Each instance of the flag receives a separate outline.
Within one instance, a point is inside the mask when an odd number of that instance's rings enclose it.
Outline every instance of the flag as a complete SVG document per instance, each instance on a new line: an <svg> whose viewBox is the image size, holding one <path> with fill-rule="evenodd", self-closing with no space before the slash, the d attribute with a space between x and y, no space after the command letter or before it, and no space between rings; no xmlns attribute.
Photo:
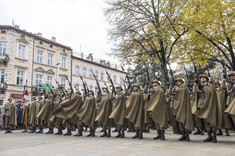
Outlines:
<svg viewBox="0 0 235 156"><path fill-rule="evenodd" d="M24 101L22 102L27 101L29 100L29 96L28 91L26 85L24 85L23 96L22 95L23 100Z"/></svg>

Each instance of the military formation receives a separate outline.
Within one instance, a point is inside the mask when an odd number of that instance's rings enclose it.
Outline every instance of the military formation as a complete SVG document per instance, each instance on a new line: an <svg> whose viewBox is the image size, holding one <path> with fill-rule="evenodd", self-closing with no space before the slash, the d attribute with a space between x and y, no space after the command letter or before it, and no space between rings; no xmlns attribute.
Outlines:
<svg viewBox="0 0 235 156"><path fill-rule="evenodd" d="M68 136L72 134L71 130L77 130L76 137L80 137L89 127L89 133L85 136L94 138L97 127L102 127L102 135L99 137L111 137L111 128L115 127L117 134L116 138L125 138L125 131L135 132L133 139L143 139L143 132L150 130L156 130L157 135L152 139L157 140L165 140L165 130L172 126L173 133L182 135L178 141L190 141L190 134L201 135L207 132L207 137L203 142L208 142L217 143L217 135L222 135L224 129L226 136L230 136L229 131L234 131L235 127L235 72L231 71L227 77L223 76L222 82L217 81L213 83L210 82L210 78L205 74L200 75L195 81L190 89L183 78L176 78L167 90L163 89L159 80L154 80L143 88L137 83L129 85L126 89L121 86L114 86L111 78L107 72L108 78L111 84L111 87L106 86L101 89L99 83L94 74L93 75L96 80L98 90L96 94L93 90L89 90L85 83L82 79L84 90L83 94L78 91L74 92L70 82L70 92L66 93L59 84L61 91L54 94L52 89L47 93L44 89L44 96L32 97L31 102L24 100L23 122L26 128L31 127L30 133L35 133L42 134L45 127L50 129L44 134L51 134ZM10 97L7 104L3 107L2 120L2 127L7 131L4 133L11 133L10 127L16 125L16 113L15 106ZM61 131L65 129L68 131L65 134ZM127 81L130 82L128 75L127 76ZM54 134L54 129L58 130Z"/></svg>

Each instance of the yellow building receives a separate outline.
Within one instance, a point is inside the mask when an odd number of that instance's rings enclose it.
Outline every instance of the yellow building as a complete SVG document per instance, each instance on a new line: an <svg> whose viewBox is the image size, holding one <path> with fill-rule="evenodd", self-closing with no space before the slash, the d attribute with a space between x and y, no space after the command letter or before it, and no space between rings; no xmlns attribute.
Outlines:
<svg viewBox="0 0 235 156"><path fill-rule="evenodd" d="M0 106L7 102L8 97L11 97L15 99L15 101L22 100L23 88L27 81L27 87L30 95L37 92L40 88L38 85L47 83L52 85L56 88L57 86L55 79L61 84L65 85L65 89L69 88L68 82L66 80L66 75L70 81L71 77L71 61L72 49L69 47L56 42L55 37L52 37L51 40L42 37L42 33L35 34L19 29L19 26L0 25L0 72L1 76L0 91Z"/></svg>

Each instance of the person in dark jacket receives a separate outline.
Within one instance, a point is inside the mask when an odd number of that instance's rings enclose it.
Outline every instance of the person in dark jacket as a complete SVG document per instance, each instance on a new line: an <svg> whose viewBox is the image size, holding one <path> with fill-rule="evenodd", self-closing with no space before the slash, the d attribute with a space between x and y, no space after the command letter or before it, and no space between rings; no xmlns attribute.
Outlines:
<svg viewBox="0 0 235 156"><path fill-rule="evenodd" d="M17 110L17 129L20 130L22 129L22 122L21 124L22 120L23 110L23 105L21 104L19 104L19 106Z"/></svg>

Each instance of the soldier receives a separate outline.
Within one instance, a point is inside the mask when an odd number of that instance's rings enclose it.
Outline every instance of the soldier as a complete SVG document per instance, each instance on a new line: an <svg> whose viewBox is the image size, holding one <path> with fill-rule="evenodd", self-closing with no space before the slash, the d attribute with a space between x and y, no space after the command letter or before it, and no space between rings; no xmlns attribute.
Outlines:
<svg viewBox="0 0 235 156"><path fill-rule="evenodd" d="M145 106L145 110L146 110L151 119L146 121L145 122L149 128L152 128L157 130L157 136L152 139L158 140L157 139L165 140L164 131L167 127L168 129L168 120L167 113L166 100L165 96L164 91L160 86L160 82L157 80L153 80L152 83L153 88L150 88L148 92L150 93L150 99Z"/></svg>
<svg viewBox="0 0 235 156"><path fill-rule="evenodd" d="M230 136L228 129L233 129L231 117L230 119L230 116L229 116L224 113L226 106L226 93L225 89L224 89L220 87L220 83L219 81L215 81L214 84L216 88L217 95L219 106L220 113L219 114L219 118L222 118L222 128L225 129L226 136ZM223 129L219 129L217 135L223 135L222 130Z"/></svg>
<svg viewBox="0 0 235 156"><path fill-rule="evenodd" d="M51 134L55 133L53 131L53 125L52 125L50 120L52 111L53 111L54 104L53 103L52 95L50 94L49 94L47 99L44 100L44 103L40 111L37 116L39 118L44 122L44 127L48 126L49 127L49 131L44 134Z"/></svg>
<svg viewBox="0 0 235 156"><path fill-rule="evenodd" d="M36 131L36 109L37 103L36 99L37 101L36 97L33 96L32 98L32 102L30 107L29 116L29 125L32 126L32 130L28 133L35 133Z"/></svg>
<svg viewBox="0 0 235 156"><path fill-rule="evenodd" d="M215 87L213 84L209 83L209 78L208 76L204 74L199 76L200 80L199 84L195 84L193 87L193 92L196 93L198 98L196 98L195 103L196 101L197 110L194 112L193 113L199 118L203 119L204 125L204 129L206 129L208 136L204 141L204 142L208 142L217 143L216 133L216 129L219 128L221 128L221 121L218 117L218 111L219 113L218 107L218 103L216 91ZM213 137L212 135L213 132Z"/></svg>
<svg viewBox="0 0 235 156"><path fill-rule="evenodd" d="M7 131L4 133L12 133L10 129L12 125L13 126L17 126L16 119L16 108L12 101L14 100L10 97L9 99L8 97L8 103L5 104L2 111L2 119L1 123L2 127L3 128Z"/></svg>
<svg viewBox="0 0 235 156"><path fill-rule="evenodd" d="M94 92L91 90L88 91L89 96L87 97L86 98L84 104L83 104L81 109L78 110L76 114L78 117L77 126L78 124L78 129L80 129L80 134L79 134L75 136L81 136L82 134L81 128L82 129L81 125L84 124L84 125L89 127L90 131L90 133L86 136L89 137L94 137L95 135L95 130L97 126L97 122L95 122L96 114L97 114L96 109L96 100L94 96Z"/></svg>
<svg viewBox="0 0 235 156"><path fill-rule="evenodd" d="M171 86L169 90L171 95L173 96L173 103L172 107L173 113L174 116L180 131L182 135L180 139L177 140L181 141L185 141L183 140L190 141L189 134L190 133L194 130L194 124L193 119L191 106L190 99L190 95L188 87L185 85L183 79L179 78L175 80L175 86Z"/></svg>
<svg viewBox="0 0 235 156"><path fill-rule="evenodd" d="M30 107L29 109L30 105L29 101L30 100L26 99L27 100L23 99L23 109L22 122L21 120L22 124L22 125L26 126L23 128L25 128L22 132L22 133L26 133L28 131L29 123L29 113Z"/></svg>
<svg viewBox="0 0 235 156"><path fill-rule="evenodd" d="M223 79L222 84L222 88L224 88L226 90L227 94L226 108L225 113L231 117L233 121L233 126L234 126L233 128L235 129L235 71L231 71L233 72L230 72L228 76L229 76L229 80L228 78L227 83L225 79Z"/></svg>
<svg viewBox="0 0 235 156"><path fill-rule="evenodd" d="M136 138L143 139L143 131L145 127L144 120L144 100L143 91L141 91L139 84L137 84L137 83L133 85L134 91L131 96L130 99L129 105L125 111L124 110L123 116L128 119L131 124L133 124L134 128L136 132L136 135L131 138L135 139Z"/></svg>
<svg viewBox="0 0 235 156"><path fill-rule="evenodd" d="M44 103L43 98L44 97L39 96L38 99L40 101L37 102L36 111L36 124L39 128L39 131L35 133L42 134L43 132L43 127L44 123L41 119L37 117Z"/></svg>
<svg viewBox="0 0 235 156"><path fill-rule="evenodd" d="M126 97L121 86L117 86L116 88L118 93L115 98L116 98L115 107L109 117L110 118L114 120L115 124L117 126L118 136L117 134L116 138L124 138L125 136L124 131L126 130L128 122L127 121L123 116L122 113L123 115L123 113L126 109Z"/></svg>
<svg viewBox="0 0 235 156"><path fill-rule="evenodd" d="M110 115L112 111L112 94L109 93L108 88L104 87L102 88L103 92L103 95L101 99L96 102L100 101L100 104L99 112L96 117L95 121L97 121L99 125L102 125L103 130L104 134L99 137L111 137L111 128L113 125L112 119L109 118ZM107 134L107 130L108 128L108 132Z"/></svg>
<svg viewBox="0 0 235 156"><path fill-rule="evenodd" d="M58 117L54 117L54 113L57 112L59 107L60 107L60 103L62 102L62 99L60 94L56 94L56 97L54 101L55 106L53 111L52 114L52 118L50 119L51 121L58 129L57 133L54 134L57 135L62 135L62 128L63 130L62 126L63 127L62 125L63 119Z"/></svg>

